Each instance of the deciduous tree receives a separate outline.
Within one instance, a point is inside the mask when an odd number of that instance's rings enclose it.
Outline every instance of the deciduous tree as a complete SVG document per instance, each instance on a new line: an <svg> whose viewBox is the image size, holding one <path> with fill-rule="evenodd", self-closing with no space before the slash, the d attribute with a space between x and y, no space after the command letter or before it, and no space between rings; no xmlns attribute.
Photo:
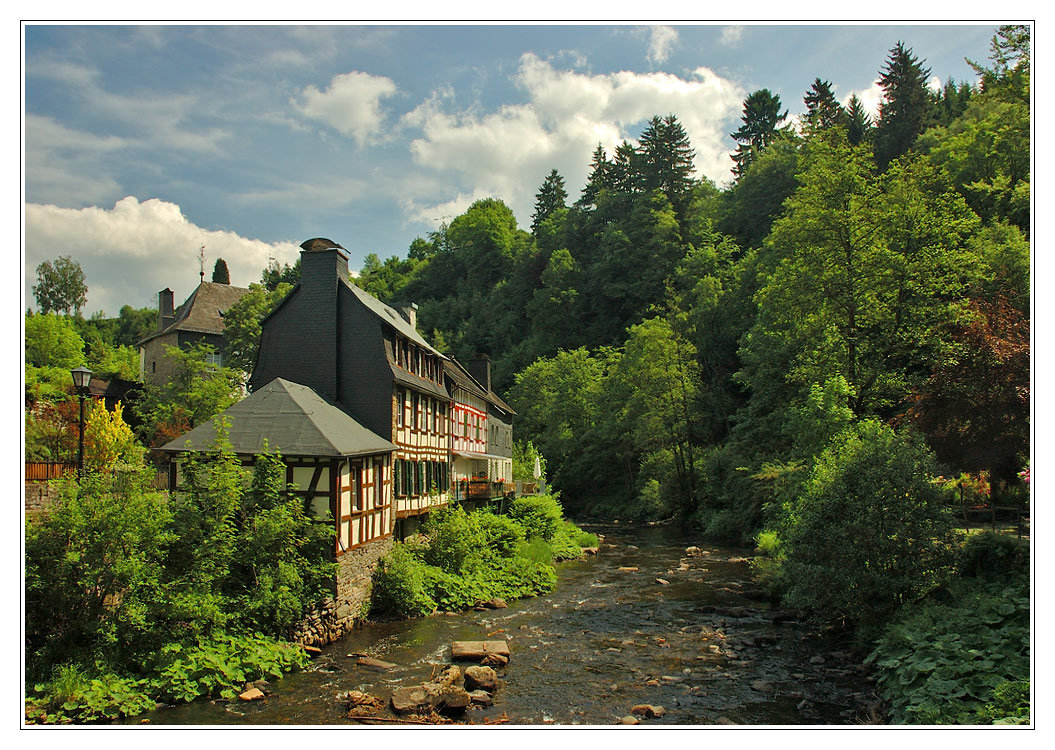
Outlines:
<svg viewBox="0 0 1055 750"><path fill-rule="evenodd" d="M79 264L67 256L60 256L55 262L45 261L36 267L37 284L31 287L41 313L62 312L67 315L74 314L79 316L86 301L87 288L84 273Z"/></svg>

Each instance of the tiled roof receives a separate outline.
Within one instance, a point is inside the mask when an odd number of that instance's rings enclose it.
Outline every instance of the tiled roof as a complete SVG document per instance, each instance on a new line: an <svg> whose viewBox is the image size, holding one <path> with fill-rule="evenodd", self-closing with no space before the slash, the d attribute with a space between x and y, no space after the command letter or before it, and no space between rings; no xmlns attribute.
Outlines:
<svg viewBox="0 0 1055 750"><path fill-rule="evenodd" d="M203 281L174 313L174 322L163 330L151 334L140 341L140 345L158 336L177 331L222 334L224 330L224 322L222 314L247 293L248 289L229 285Z"/></svg>
<svg viewBox="0 0 1055 750"><path fill-rule="evenodd" d="M287 456L328 456L337 457L387 453L396 449L395 445L363 426L339 408L321 397L308 387L281 378L277 378L222 413L229 425L229 439L237 455L256 455L268 450ZM162 451L173 452L214 450L216 435L215 425L211 422L199 426L161 447Z"/></svg>

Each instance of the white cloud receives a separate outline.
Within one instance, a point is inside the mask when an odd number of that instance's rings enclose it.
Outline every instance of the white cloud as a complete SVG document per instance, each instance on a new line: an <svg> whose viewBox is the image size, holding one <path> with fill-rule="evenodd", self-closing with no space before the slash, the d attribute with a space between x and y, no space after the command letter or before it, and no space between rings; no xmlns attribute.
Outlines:
<svg viewBox="0 0 1055 750"><path fill-rule="evenodd" d="M861 101L865 110L874 121L878 115L879 110L879 106L884 97L884 91L877 80L867 89L854 91L850 91L841 101L845 107L854 93Z"/></svg>
<svg viewBox="0 0 1055 750"><path fill-rule="evenodd" d="M513 209L522 225L530 218L535 191L553 167L565 177L570 199L574 200L585 181L591 153L600 142L611 156L617 144L630 136L629 128L647 121L653 115L675 114L686 130L695 151L697 172L721 183L729 178L730 165L727 126L740 110L745 91L706 68L699 68L687 79L665 73L640 74L627 71L597 75L554 69L551 63L529 53L522 56L516 82L527 92L528 101L485 113L444 111L449 97L437 93L404 118L406 124L420 125L424 133L410 145L417 164L460 176L449 192L460 196L432 207L409 201L414 216L435 218L471 196L490 195L504 199Z"/></svg>
<svg viewBox="0 0 1055 750"><path fill-rule="evenodd" d="M302 93L304 102L296 105L305 116L326 123L344 135L354 137L360 147L380 132L383 119L380 103L382 98L389 97L396 93L397 87L391 79L355 71L334 76L326 91L319 91L315 86L308 86Z"/></svg>
<svg viewBox="0 0 1055 750"><path fill-rule="evenodd" d="M943 87L943 83L941 79L937 76L932 76L927 84L928 87L931 91L936 93L942 91Z"/></svg>
<svg viewBox="0 0 1055 750"><path fill-rule="evenodd" d="M657 64L662 63L667 60L675 43L678 41L678 32L671 26L649 26L650 34L650 40L648 56L648 60Z"/></svg>
<svg viewBox="0 0 1055 750"><path fill-rule="evenodd" d="M66 254L79 263L85 272L88 289L86 313L102 310L114 316L124 303L137 307L152 306L158 289L172 288L179 302L186 298L200 280L197 256L200 245L206 245L206 279L210 279L213 264L217 258L224 258L229 268L232 284L244 287L258 279L271 256L281 263L293 263L299 255L299 248L292 242L269 243L242 237L232 232L206 229L189 222L178 205L157 199L142 201L130 196L117 202L111 210L98 207L71 209L48 204L28 203L25 209L25 303L32 304L31 286L36 282L35 269L39 263Z"/></svg>
<svg viewBox="0 0 1055 750"><path fill-rule="evenodd" d="M741 40L745 26L739 25L731 25L723 27L720 39L720 43L727 46L735 46Z"/></svg>

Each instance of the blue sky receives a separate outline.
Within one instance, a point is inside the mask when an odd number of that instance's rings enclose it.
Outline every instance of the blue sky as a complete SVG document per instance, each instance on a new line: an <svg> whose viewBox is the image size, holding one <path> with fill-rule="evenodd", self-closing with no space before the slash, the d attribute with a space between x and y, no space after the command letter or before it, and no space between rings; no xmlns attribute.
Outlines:
<svg viewBox="0 0 1055 750"><path fill-rule="evenodd" d="M841 101L855 91L872 107L879 101L875 81L891 46L901 39L941 79L970 80L973 74L963 57L984 61L996 25L743 25L672 26L26 26L24 38L25 233L24 300L30 307L37 263L69 254L83 266L89 289L87 313L155 305L157 290L170 286L181 301L198 283L198 249L205 244L207 279L216 257L225 257L235 285L257 281L269 257L292 263L303 239L326 236L348 248L354 270L368 253L404 256L411 241L463 211L475 199L493 195L511 205L522 227L530 226L534 193L553 167L565 177L572 200L582 187L591 153L600 141L611 151L623 138L635 139L651 115L677 114L693 141L698 173L721 184L729 179L730 155L744 97L762 87L776 92L793 115L805 109L801 98L816 76L831 81Z"/></svg>

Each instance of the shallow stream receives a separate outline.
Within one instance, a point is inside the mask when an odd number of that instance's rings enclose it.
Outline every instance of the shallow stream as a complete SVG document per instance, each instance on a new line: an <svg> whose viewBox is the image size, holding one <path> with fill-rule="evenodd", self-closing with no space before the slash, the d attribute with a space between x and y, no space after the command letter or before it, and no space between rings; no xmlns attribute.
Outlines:
<svg viewBox="0 0 1055 750"><path fill-rule="evenodd" d="M422 684L449 663L452 640L507 640L511 651L510 664L502 671L493 707L470 709L462 723L507 720L511 724L612 725L639 703L663 707L667 713L644 724L701 724L728 723L762 725L843 724L864 721L873 694L866 676L838 641L812 633L810 625L772 607L752 581L744 552L706 544L670 527L631 528L614 526L589 528L605 536L599 555L558 565L559 586L549 595L509 603L507 608L366 625L323 649L309 670L274 681L266 699L254 702L218 700L160 709L147 716L152 724L220 724L287 725L358 724L336 696L351 689L371 693L386 702L395 688ZM356 663L363 655L399 665L396 669L378 673ZM701 554L686 554L689 546L699 546Z"/></svg>

